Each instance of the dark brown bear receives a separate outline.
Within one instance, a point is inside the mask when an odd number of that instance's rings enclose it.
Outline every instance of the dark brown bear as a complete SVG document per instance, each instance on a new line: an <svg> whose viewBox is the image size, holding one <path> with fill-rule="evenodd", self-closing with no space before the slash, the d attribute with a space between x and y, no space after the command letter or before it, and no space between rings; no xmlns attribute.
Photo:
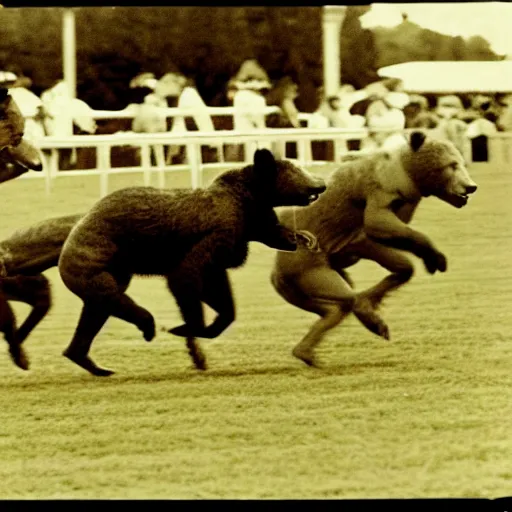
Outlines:
<svg viewBox="0 0 512 512"><path fill-rule="evenodd" d="M31 144L23 139L25 122L24 118L14 99L8 93L8 89L0 87L0 183L11 180L25 173L30 169L42 171L42 164L38 150ZM10 346L14 346L15 318L3 290L2 273L2 266L0 261L0 332L3 332Z"/></svg>
<svg viewBox="0 0 512 512"><path fill-rule="evenodd" d="M205 368L204 358L195 342L195 337L216 337L234 320L234 307L227 269L242 266L247 258L249 241L258 241L276 249L292 251L296 249L295 232L280 225L273 208L279 206L306 206L325 190L325 182L285 160L275 160L269 150L257 150L252 165L223 173L206 189L187 191L162 190L149 187L135 187L116 191L97 202L72 230L63 247L59 262L59 271L65 285L83 301L83 309L73 337L64 355L94 375L107 376L114 372L97 366L88 355L93 340L111 315L138 326L147 342L155 337L155 322L150 312L138 305L125 293L133 275L166 275L169 288L176 300L186 324L170 331L185 337L197 368ZM218 316L210 326L205 326L202 301L217 311Z"/></svg>
<svg viewBox="0 0 512 512"><path fill-rule="evenodd" d="M9 353L15 364L25 370L29 367L28 359L22 348L22 343L46 315L51 306L51 292L49 282L42 273L46 270L57 265L61 250L65 240L73 227L84 214L79 214L68 216L58 217L41 221L30 227L18 230L8 238L0 242L0 332L3 332L9 347ZM16 316L7 301L17 301L29 305L31 309L21 326L17 328Z"/></svg>

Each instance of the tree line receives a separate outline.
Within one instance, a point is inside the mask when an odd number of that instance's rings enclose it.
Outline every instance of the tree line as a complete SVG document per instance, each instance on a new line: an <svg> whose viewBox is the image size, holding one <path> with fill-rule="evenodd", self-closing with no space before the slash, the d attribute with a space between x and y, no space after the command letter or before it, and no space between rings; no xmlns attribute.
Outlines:
<svg viewBox="0 0 512 512"><path fill-rule="evenodd" d="M317 89L322 83L322 33L321 6L287 7L76 7L77 89L78 97L97 109L118 109L126 107L129 80L142 71L151 71L158 77L169 71L180 71L195 80L198 90L208 105L226 105L225 85L246 59L256 58L273 81L288 75L299 84L300 95L296 102L301 111L313 111L317 105ZM341 65L342 81L360 88L378 79L377 69L383 66L415 60L498 60L502 57L494 53L486 40L478 36L466 40L426 30L407 20L393 28L362 29L360 18L370 6L349 6L341 29ZM0 10L0 68L24 74L32 79L34 92L40 93L62 77L62 8L10 8Z"/></svg>

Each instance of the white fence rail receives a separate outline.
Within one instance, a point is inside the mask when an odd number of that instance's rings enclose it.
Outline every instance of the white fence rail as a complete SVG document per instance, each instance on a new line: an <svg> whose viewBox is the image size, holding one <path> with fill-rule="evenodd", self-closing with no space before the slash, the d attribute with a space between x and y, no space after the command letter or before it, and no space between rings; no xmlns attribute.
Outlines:
<svg viewBox="0 0 512 512"><path fill-rule="evenodd" d="M235 166L241 162L230 162L202 163L201 146L207 146L223 148L224 145L237 144L245 145L245 163L252 159L250 148L263 147L270 147L284 158L286 142L295 142L297 146L297 160L302 166L313 162L311 148L311 141L332 141L334 145L334 162L340 161L345 149L346 140L362 140L368 136L368 129L315 129L301 128L299 129L272 129L256 130L244 133L230 130L222 130L211 132L198 132L137 134L129 132L107 135L77 135L69 137L45 137L36 142L39 148L45 151L44 173L27 173L25 177L35 178L44 175L46 182L46 190L50 194L53 180L60 176L87 175L98 175L100 182L100 196L108 193L109 176L113 174L135 172L142 173L144 184L149 186L153 172L157 174L159 186L164 187L166 171L190 170L192 188L202 187L202 169L209 168ZM96 169L60 170L58 149L96 148ZM512 133L501 132L489 138L490 164L509 166L512 160ZM123 146L140 148L140 164L135 166L111 168L111 148ZM151 152L156 148L162 148L169 145L186 147L186 164L168 165L163 158L157 158L156 165L152 165Z"/></svg>
<svg viewBox="0 0 512 512"><path fill-rule="evenodd" d="M200 110L196 108L182 108L172 107L160 109L162 114L166 117L175 117L179 116L186 117L192 117L196 115L207 114L211 116L231 116L242 113L255 113L267 115L280 112L280 108L276 106L267 106L264 110L244 109L237 107L207 107ZM134 110L127 108L125 109L116 111L100 110L92 110L92 117L96 119L129 119L135 116ZM303 119L307 119L310 114L301 114Z"/></svg>
<svg viewBox="0 0 512 512"><path fill-rule="evenodd" d="M62 176L85 175L100 175L100 196L107 194L109 176L115 173L142 172L145 185L151 184L151 176L154 171L158 174L160 187L164 185L164 172L168 171L189 169L191 173L191 184L194 188L202 186L202 171L204 167L225 167L230 164L236 165L241 162L202 163L201 146L221 147L232 144L243 144L245 148L245 162L250 161L252 157L251 147L273 147L284 157L286 142L295 142L297 146L297 160L304 165L312 161L311 148L311 140L328 140L334 142L336 160L341 159L345 140L363 140L367 135L367 130L325 129L321 130L309 129L264 129L243 133L230 130L209 132L198 132L137 134L129 132L107 135L77 135L69 137L45 137L35 142L42 151L46 149L43 174L46 180L46 190L50 194L53 179ZM70 170L59 170L59 149L77 149L80 148L96 148L96 169ZM111 168L111 148L126 146L140 148L140 166ZM163 158L157 159L157 163L154 167L151 162L151 150L169 145L186 147L186 164L172 165L166 164ZM25 177L38 177L40 173L27 173Z"/></svg>

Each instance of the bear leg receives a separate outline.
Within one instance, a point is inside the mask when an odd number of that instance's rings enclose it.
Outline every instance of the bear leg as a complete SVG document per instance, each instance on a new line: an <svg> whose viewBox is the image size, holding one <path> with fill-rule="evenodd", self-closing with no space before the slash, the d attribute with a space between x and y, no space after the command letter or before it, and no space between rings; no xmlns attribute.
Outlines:
<svg viewBox="0 0 512 512"><path fill-rule="evenodd" d="M302 309L319 315L321 318L314 323L304 338L294 347L292 354L310 366L318 366L314 353L315 348L322 340L327 332L337 326L352 310L356 295L338 273L331 268L318 266L310 269L298 275L290 276L285 279L274 271L271 277L272 283L277 292L288 302Z"/></svg>
<svg viewBox="0 0 512 512"><path fill-rule="evenodd" d="M12 309L8 302L7 298L1 290L0 292L0 331L4 333L5 340L8 343L10 356L14 363L20 368L28 371L29 365L28 359L16 337L16 318Z"/></svg>
<svg viewBox="0 0 512 512"><path fill-rule="evenodd" d="M51 306L51 294L49 282L46 277L41 274L39 275L21 275L10 277L4 279L3 287L8 299L22 302L29 305L33 308L22 324L17 330L16 337L19 344L23 343L32 331L42 320L48 312Z"/></svg>
<svg viewBox="0 0 512 512"><path fill-rule="evenodd" d="M75 332L71 341L67 348L63 353L63 355L79 366L90 372L94 376L108 376L113 374L113 371L97 366L94 362L88 355L92 343L95 337L106 322L110 315L102 308L84 301L84 305Z"/></svg>
<svg viewBox="0 0 512 512"><path fill-rule="evenodd" d="M168 331L172 334L185 337L194 336L210 339L218 337L235 319L235 309L231 286L226 269L219 269L214 271L210 271L203 277L203 286L201 296L201 300L217 313L217 315L213 322L208 326L194 334L187 324L180 325Z"/></svg>
<svg viewBox="0 0 512 512"><path fill-rule="evenodd" d="M374 261L387 270L392 273L372 287L358 294L355 303L353 311L358 320L369 330L387 340L391 339L390 338L389 328L381 317L377 314L377 310L385 297L395 290L402 286L411 279L414 271L414 266L408 257L400 251L366 239L358 248L358 255L366 259Z"/></svg>

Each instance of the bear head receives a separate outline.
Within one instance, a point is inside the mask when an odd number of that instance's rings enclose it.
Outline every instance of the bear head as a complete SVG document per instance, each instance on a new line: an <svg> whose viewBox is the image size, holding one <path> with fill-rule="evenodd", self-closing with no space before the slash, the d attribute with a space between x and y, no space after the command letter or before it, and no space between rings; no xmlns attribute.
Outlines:
<svg viewBox="0 0 512 512"><path fill-rule="evenodd" d="M240 169L235 169L224 172L215 179L211 186L227 187L239 198L249 197L260 205L272 208L282 206L307 206L318 198L321 193L325 191L326 185L324 180L311 174L307 171L287 160L275 159L273 153L266 149L260 149L254 152L253 164Z"/></svg>
<svg viewBox="0 0 512 512"><path fill-rule="evenodd" d="M252 169L256 185L260 190L260 194L265 196L273 207L284 206L307 206L318 198L321 193L325 191L326 185L324 180L311 174L307 170L295 165L290 161L282 159L275 159L271 151L264 149L259 149L255 151Z"/></svg>
<svg viewBox="0 0 512 512"><path fill-rule="evenodd" d="M22 141L16 146L7 146L0 150L0 161L8 165L10 164L22 166L23 168L38 171L42 171L43 167L41 156L39 150L32 144L23 138Z"/></svg>
<svg viewBox="0 0 512 512"><path fill-rule="evenodd" d="M446 140L438 140L434 138L429 138L422 132L412 132L408 146L402 150L401 160L405 170L412 179L421 194L425 197L433 195L455 207L460 208L467 204L469 195L476 191L477 185L471 178L465 165L463 157L454 144Z"/></svg>

